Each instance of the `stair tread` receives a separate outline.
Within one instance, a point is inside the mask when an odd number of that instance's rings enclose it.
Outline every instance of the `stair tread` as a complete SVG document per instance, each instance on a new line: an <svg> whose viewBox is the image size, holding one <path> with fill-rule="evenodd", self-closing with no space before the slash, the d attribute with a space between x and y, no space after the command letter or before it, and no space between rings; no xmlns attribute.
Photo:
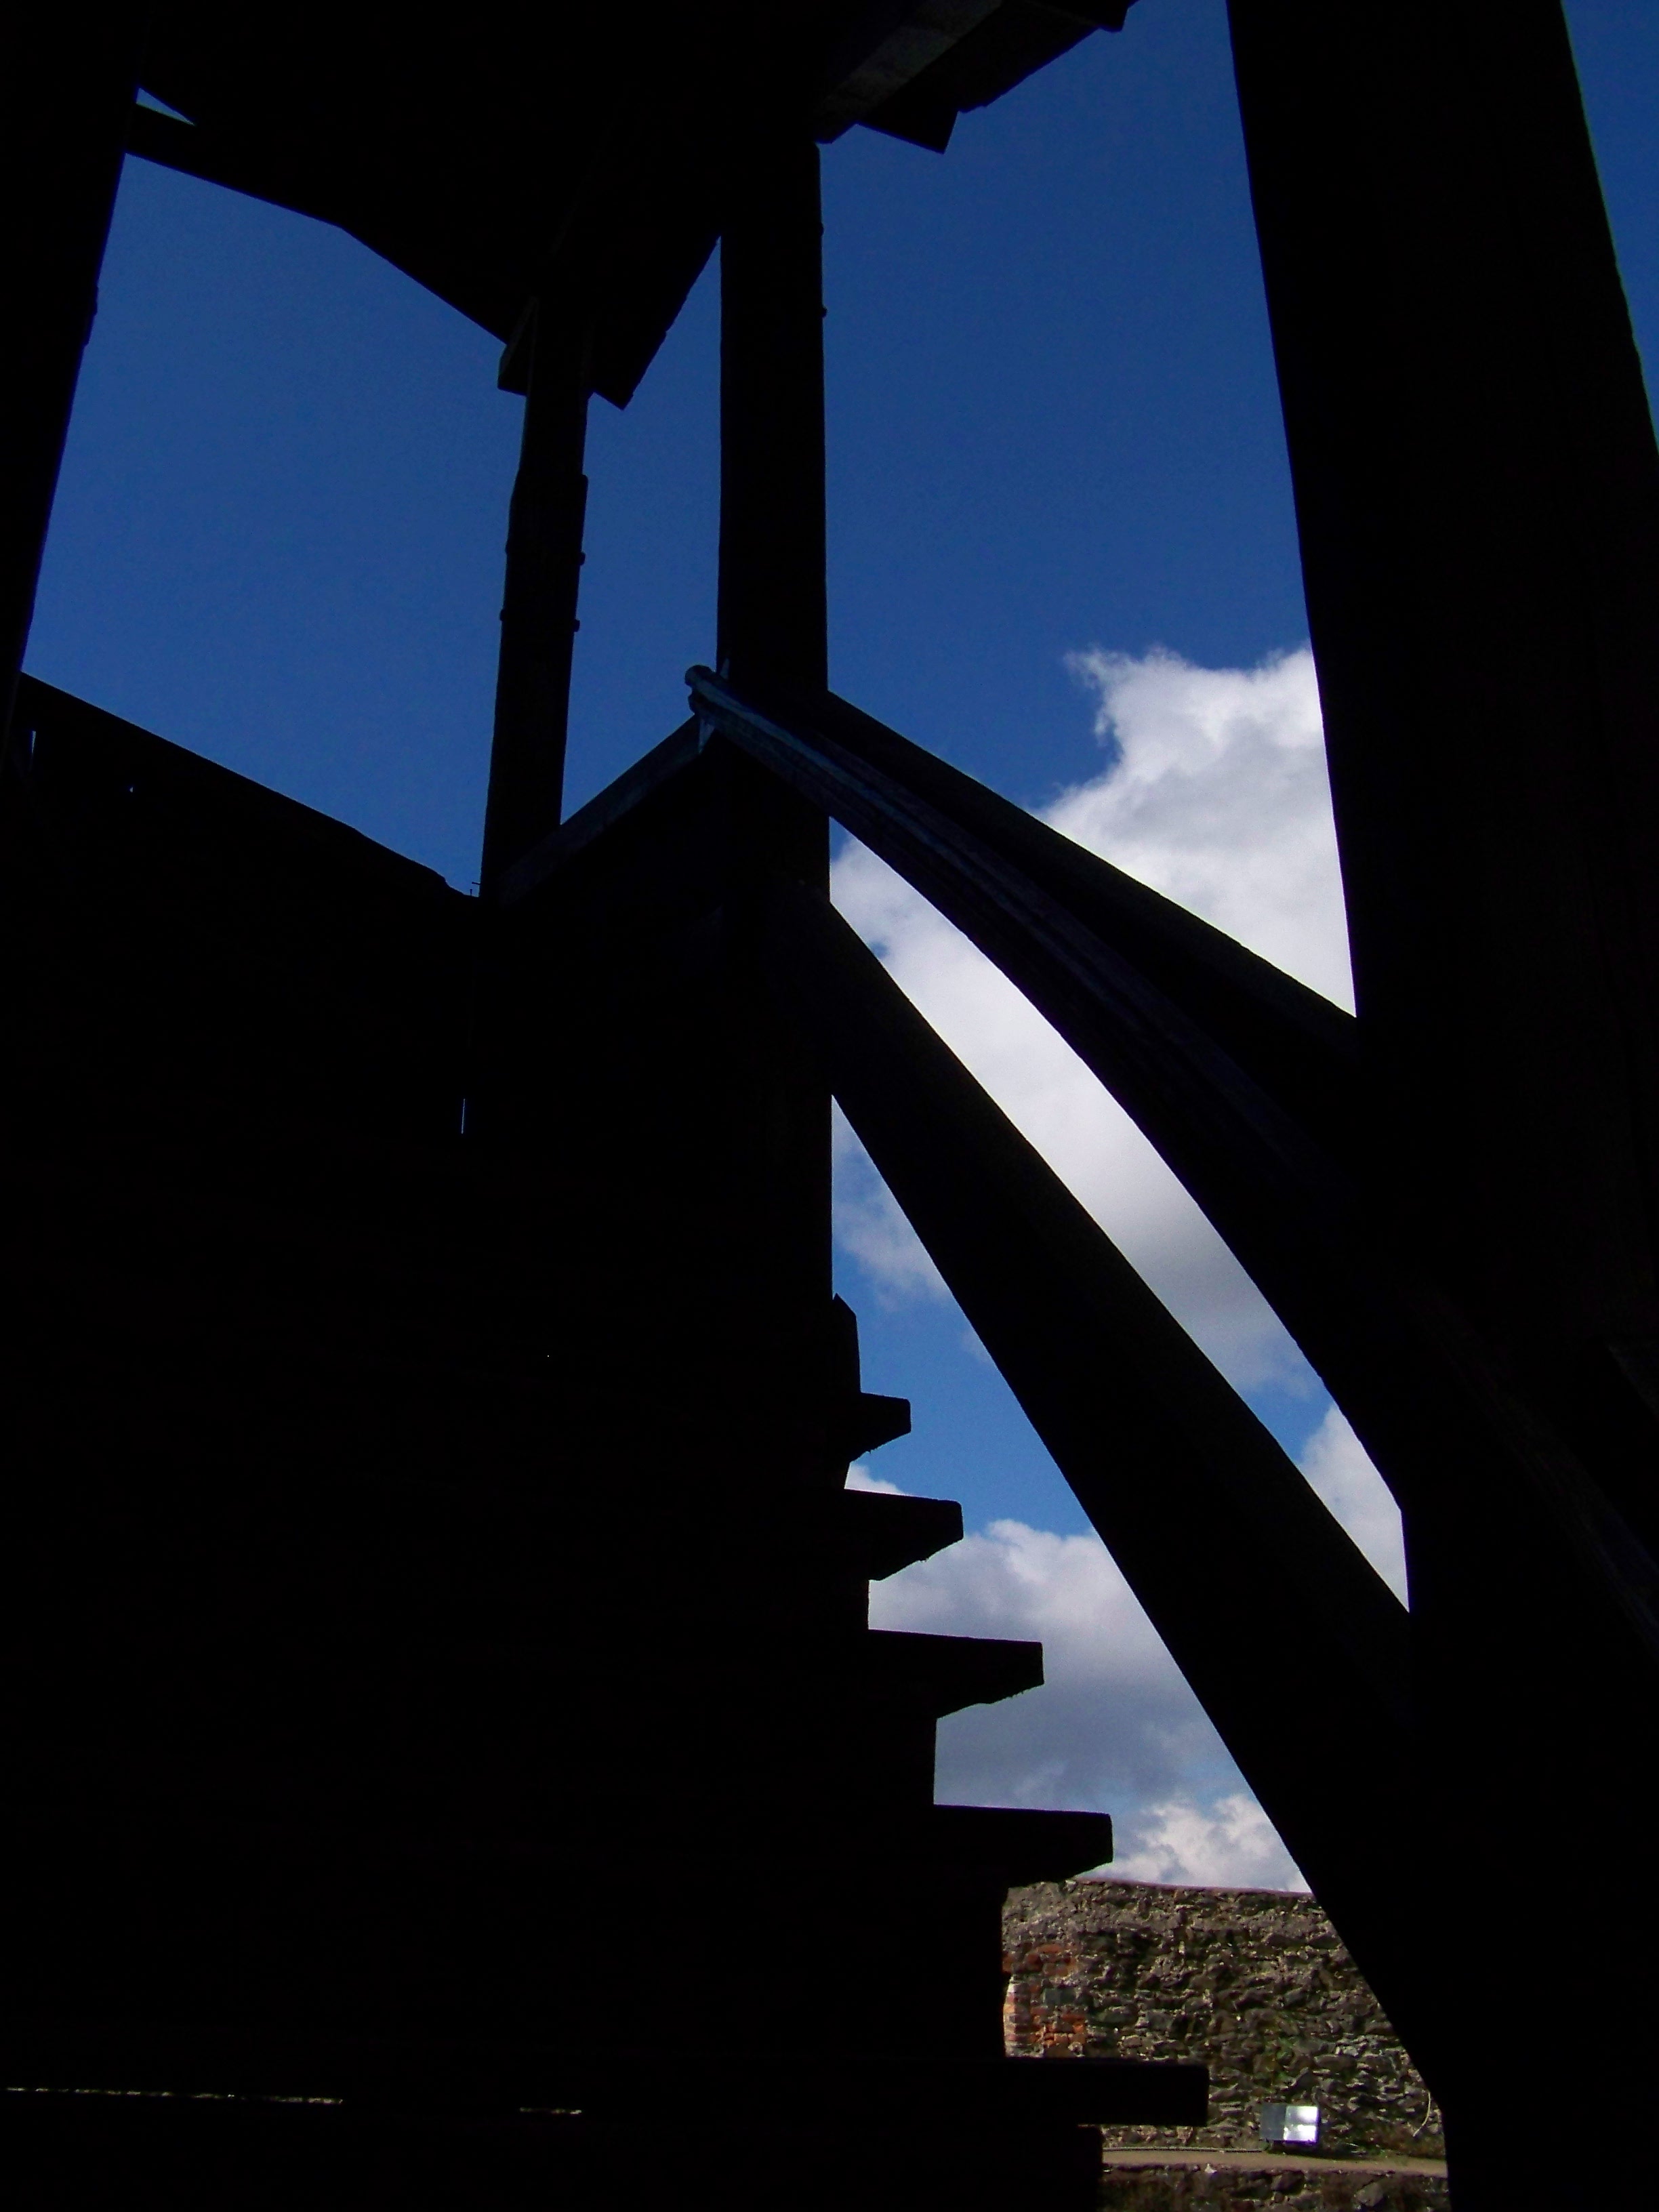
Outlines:
<svg viewBox="0 0 1659 2212"><path fill-rule="evenodd" d="M848 1554L869 1580L882 1580L963 1540L963 1528L961 1505L953 1501L885 1492L848 1489L839 1493L837 1508L842 1541Z"/></svg>
<svg viewBox="0 0 1659 2212"><path fill-rule="evenodd" d="M1040 1808L934 1805L928 1825L930 1844L941 1856L955 1862L994 1866L1013 1887L1042 1881L1064 1881L1110 1862L1114 1852L1111 1816L1096 1812Z"/></svg>
<svg viewBox="0 0 1659 2212"><path fill-rule="evenodd" d="M1042 1644L1021 1640L955 1637L902 1631L871 1630L860 1657L868 1680L884 1692L915 1701L940 1718L973 1705L998 1701L1041 1686L1043 1677Z"/></svg>

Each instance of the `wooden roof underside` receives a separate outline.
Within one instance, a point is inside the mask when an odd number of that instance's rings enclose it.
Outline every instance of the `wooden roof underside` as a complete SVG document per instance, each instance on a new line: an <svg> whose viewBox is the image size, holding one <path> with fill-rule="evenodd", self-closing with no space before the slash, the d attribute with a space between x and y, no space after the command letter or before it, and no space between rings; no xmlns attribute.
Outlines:
<svg viewBox="0 0 1659 2212"><path fill-rule="evenodd" d="M157 9L143 75L144 90L186 119L137 110L130 144L141 155L338 225L505 342L535 295L578 301L595 322L595 388L625 405L712 251L722 225L722 151L744 118L797 110L826 141L860 122L942 150L958 112L992 100L1097 27L1120 26L1130 0L759 0L571 1L533 9L484 0L451 16L374 16L261 1L229 10L198 0Z"/></svg>

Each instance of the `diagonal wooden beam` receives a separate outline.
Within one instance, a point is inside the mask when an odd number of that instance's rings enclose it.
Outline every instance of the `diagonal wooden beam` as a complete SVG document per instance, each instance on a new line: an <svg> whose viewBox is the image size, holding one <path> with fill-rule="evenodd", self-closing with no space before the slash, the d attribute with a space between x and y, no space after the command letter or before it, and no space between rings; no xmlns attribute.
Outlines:
<svg viewBox="0 0 1659 2212"><path fill-rule="evenodd" d="M750 678L739 685L694 671L694 690L711 708L735 714L746 701L775 732L773 750L803 773L815 755L840 763L837 799L849 799L862 770L875 771L866 828L878 839L883 799L902 791L973 837L990 859L1017 872L1100 939L1124 955L1145 978L1191 1017L1306 1134L1348 1164L1368 1133L1356 1023L1345 1011L1204 921L1060 834L997 793L831 692L809 693ZM762 735L756 722L749 743Z"/></svg>
<svg viewBox="0 0 1659 2212"><path fill-rule="evenodd" d="M1180 1006L1041 886L917 795L802 727L761 729L754 712L718 711L700 678L705 717L854 827L958 923L1069 1038L1169 1159L1303 1343L1402 1504L1413 1595L1413 1656L1425 1790L1443 1819L1450 1864L1486 1869L1511 1852L1515 1808L1534 1786L1540 1755L1573 1814L1630 1869L1641 1863L1648 1819L1628 1747L1650 1737L1659 1693L1659 1567L1624 1510L1530 1397L1529 1380L1423 1272L1394 1222L1365 1204L1361 1190ZM1420 2065L1443 2084L1462 2117L1464 2172L1516 2172L1503 2146L1514 2124L1515 2086L1479 2027L1482 1990L1502 1987L1520 2004L1526 1973L1510 1934L1524 1908L1524 1866L1487 1877L1509 1901L1471 1928L1419 1859L1407 1875L1419 1942L1444 1983L1397 2023ZM1583 2049L1599 2071L1633 2087L1651 2048L1651 2028L1632 1992L1643 1984L1593 1942L1567 1948ZM1646 1961L1659 1949L1659 1924L1639 1884L1624 1906L1632 1958Z"/></svg>
<svg viewBox="0 0 1659 2212"><path fill-rule="evenodd" d="M1397 1845L1376 1808L1406 1802L1414 1772L1407 1615L1274 1441L1030 1146L945 1046L821 894L783 884L764 896L755 921L756 954L773 999L823 1066L833 1093L1226 1743L1414 2051L1435 2049L1434 2002L1393 1866Z"/></svg>
<svg viewBox="0 0 1659 2212"><path fill-rule="evenodd" d="M1407 1513L1409 1552L1415 1515L1441 1516L1450 1504L1539 1545L1554 1575L1574 1574L1623 1645L1632 1675L1659 1689L1659 1565L1639 1533L1528 1399L1524 1379L1401 1248L1388 1219L1367 1207L1358 1180L1259 1085L1194 1016L1047 887L940 808L805 724L776 722L705 671L696 671L693 696L705 720L855 831L961 927L1051 1022L1135 1121L1195 1199L1290 1329L1355 1427Z"/></svg>

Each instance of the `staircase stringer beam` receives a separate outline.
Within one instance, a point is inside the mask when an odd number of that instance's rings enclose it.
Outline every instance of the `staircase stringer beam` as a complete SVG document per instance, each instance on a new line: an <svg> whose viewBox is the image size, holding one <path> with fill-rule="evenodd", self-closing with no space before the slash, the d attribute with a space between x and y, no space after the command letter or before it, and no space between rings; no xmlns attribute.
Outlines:
<svg viewBox="0 0 1659 2212"><path fill-rule="evenodd" d="M1408 1615L1275 1442L1046 1164L928 1026L826 900L800 885L778 885L754 916L756 955L775 1003L823 1065L831 1090L974 1327L1416 2056L1433 2071L1435 2002L1378 1802L1405 1802L1415 1772ZM1363 1757L1319 1755L1344 1742L1364 1746Z"/></svg>
<svg viewBox="0 0 1659 2212"><path fill-rule="evenodd" d="M1043 887L943 811L795 718L783 725L701 670L693 677L693 702L708 724L828 811L898 871L987 955L1071 1045L1159 1152L1284 1322L1352 1425L1407 1516L1408 1551L1413 1515L1437 1519L1450 1508L1512 1539L1511 1602L1533 1639L1543 1561L1553 1578L1568 1573L1623 1652L1614 1667L1659 1692L1659 1567L1642 1536L1528 1401L1522 1382L1445 1293L1415 1271L1364 1204L1355 1179L1182 1007Z"/></svg>

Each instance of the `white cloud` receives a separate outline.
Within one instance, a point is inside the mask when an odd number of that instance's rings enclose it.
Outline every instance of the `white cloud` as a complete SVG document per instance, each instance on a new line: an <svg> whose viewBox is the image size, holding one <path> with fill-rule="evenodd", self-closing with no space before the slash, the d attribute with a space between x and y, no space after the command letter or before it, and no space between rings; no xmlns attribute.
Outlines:
<svg viewBox="0 0 1659 2212"><path fill-rule="evenodd" d="M941 1801L1104 1809L1115 1818L1118 1873L1155 1881L1304 1888L1302 1877L1099 1540L1002 1520L872 1589L872 1621L878 1626L1042 1640L1046 1685L1022 1698L957 1715L941 1724L936 1791ZM1071 663L1097 699L1096 732L1110 756L1102 773L1060 793L1042 817L1345 1005L1350 1003L1346 934L1311 657L1304 648L1247 670L1202 670L1162 652L1135 659L1092 650ZM867 850L850 846L835 870L836 902L919 1007L1224 1371L1240 1386L1316 1384L1282 1328L1173 1177L1086 1069L991 964ZM886 1299L945 1295L943 1283L845 1125L837 1132L837 1233ZM1303 1471L1386 1578L1404 1594L1398 1511L1345 1421L1333 1408L1310 1440ZM859 1487L884 1486L857 1469Z"/></svg>
<svg viewBox="0 0 1659 2212"><path fill-rule="evenodd" d="M1042 813L1051 825L1201 916L1331 999L1351 1009L1352 988L1312 653L1305 647L1269 657L1252 670L1199 668L1161 650L1138 659L1096 649L1071 656L1068 665L1098 696L1095 732L1116 755L1103 775L1070 789Z"/></svg>
<svg viewBox="0 0 1659 2212"><path fill-rule="evenodd" d="M1113 1560L1094 1534L1062 1535L1006 1518L872 1589L872 1626L943 1634L1030 1638L1043 1644L1045 1682L1038 1691L951 1717L940 1726L935 1791L941 1802L1099 1809L1115 1815L1117 1872L1150 1881L1303 1888L1305 1884ZM1398 1510L1340 1415L1333 1410L1310 1440L1301 1462L1311 1482L1383 1575L1404 1593ZM891 1488L855 1468L854 1486Z"/></svg>
<svg viewBox="0 0 1659 2212"><path fill-rule="evenodd" d="M1300 1878L1122 1577L1097 1537L1041 1531L1013 1520L1004 1520L872 1589L872 1625L937 1633L1031 1638L1044 1644L1045 1683L1039 1691L951 1717L940 1725L935 1792L940 1802L1108 1810L1115 1816L1117 1870L1148 1879L1301 1887Z"/></svg>
<svg viewBox="0 0 1659 2212"><path fill-rule="evenodd" d="M1347 999L1346 945L1311 656L1303 648L1247 670L1201 670L1161 651L1136 660L1094 649L1071 664L1097 696L1096 733L1112 755L1102 774L1061 793L1042 817L1331 995ZM1304 1362L1274 1316L1158 1157L1079 1060L999 972L893 872L855 843L836 861L835 901L903 989L1206 1350L1239 1386L1311 1383ZM848 1131L837 1145L837 1234L889 1299L942 1294L937 1273Z"/></svg>
<svg viewBox="0 0 1659 2212"><path fill-rule="evenodd" d="M1113 1871L1126 1878L1186 1885L1305 1889L1307 1886L1259 1805L1246 1791L1234 1791L1217 1799L1206 1808L1187 1798L1150 1806L1139 1821L1134 1848L1116 1856Z"/></svg>
<svg viewBox="0 0 1659 2212"><path fill-rule="evenodd" d="M897 1485L884 1478L872 1475L861 1463L855 1463L849 1468L846 1480L846 1487L853 1490L884 1495L906 1495Z"/></svg>
<svg viewBox="0 0 1659 2212"><path fill-rule="evenodd" d="M1304 1448L1300 1464L1310 1484L1379 1573L1403 1601L1407 1595L1403 1530L1398 1505L1343 1414L1333 1406Z"/></svg>

